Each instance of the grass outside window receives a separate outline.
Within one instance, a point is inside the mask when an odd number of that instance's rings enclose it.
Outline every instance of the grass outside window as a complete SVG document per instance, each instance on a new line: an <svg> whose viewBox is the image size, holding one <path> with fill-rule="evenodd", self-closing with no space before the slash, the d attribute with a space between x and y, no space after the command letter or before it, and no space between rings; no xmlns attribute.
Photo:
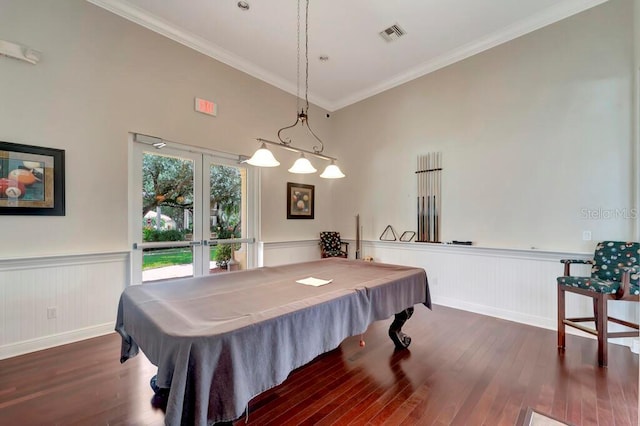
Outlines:
<svg viewBox="0 0 640 426"><path fill-rule="evenodd" d="M179 248L152 250L144 251L143 258L143 270L151 269L169 266L188 264L193 263L193 256L191 247L181 247ZM214 261L215 258L216 248L212 247L210 251L210 260Z"/></svg>

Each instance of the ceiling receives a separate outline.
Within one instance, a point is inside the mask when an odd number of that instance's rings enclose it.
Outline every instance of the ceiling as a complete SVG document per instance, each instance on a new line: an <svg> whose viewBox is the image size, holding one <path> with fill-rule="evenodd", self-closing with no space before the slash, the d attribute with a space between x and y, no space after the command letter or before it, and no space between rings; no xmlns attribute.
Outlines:
<svg viewBox="0 0 640 426"><path fill-rule="evenodd" d="M311 0L309 8L309 71L308 96L310 101L330 111L339 109L495 46L602 3L607 0ZM300 65L301 83L297 90L297 2L293 0L247 0L250 10L241 10L236 0L87 0L95 4L286 91L304 97L304 62ZM395 24L399 25L407 34L391 42L385 41L378 33ZM302 56L304 60L304 1L302 1ZM330 57L325 62L319 59L322 55Z"/></svg>

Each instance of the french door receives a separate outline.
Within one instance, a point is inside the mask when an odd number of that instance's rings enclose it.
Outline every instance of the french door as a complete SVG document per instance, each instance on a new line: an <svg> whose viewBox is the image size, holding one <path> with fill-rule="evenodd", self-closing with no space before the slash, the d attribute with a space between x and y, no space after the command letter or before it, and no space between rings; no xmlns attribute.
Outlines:
<svg viewBox="0 0 640 426"><path fill-rule="evenodd" d="M251 268L256 264L255 245L256 202L255 197L257 182L254 170L239 162L239 158L234 155L210 152L202 152L157 138L138 134L133 135L130 232L132 244L131 284L162 280L198 276Z"/></svg>

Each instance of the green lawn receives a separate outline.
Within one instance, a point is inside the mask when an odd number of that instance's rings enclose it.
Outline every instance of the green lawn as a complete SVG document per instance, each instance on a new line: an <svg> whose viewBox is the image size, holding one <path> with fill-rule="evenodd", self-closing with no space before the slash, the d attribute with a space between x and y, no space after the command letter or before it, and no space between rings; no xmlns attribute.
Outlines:
<svg viewBox="0 0 640 426"><path fill-rule="evenodd" d="M143 270L175 265L188 264L192 263L193 259L191 248L187 247L182 248L162 249L161 250L145 251L143 257ZM211 248L210 253L210 259L214 261L215 252L215 248Z"/></svg>

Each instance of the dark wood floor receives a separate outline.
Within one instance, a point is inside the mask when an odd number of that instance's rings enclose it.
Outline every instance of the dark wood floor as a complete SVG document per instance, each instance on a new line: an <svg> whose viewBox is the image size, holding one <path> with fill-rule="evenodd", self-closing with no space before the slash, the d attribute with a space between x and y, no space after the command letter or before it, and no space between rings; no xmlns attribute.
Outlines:
<svg viewBox="0 0 640 426"><path fill-rule="evenodd" d="M249 405L248 425L342 424L467 425L515 425L528 406L578 425L638 425L638 357L624 347L610 344L609 369L597 368L595 340L568 335L566 355L558 356L555 332L438 306L432 312L419 305L404 330L414 338L409 350L396 352L386 333L389 321L374 323L365 335L366 347L358 347L359 337L348 338L338 349L321 356L306 366L293 372L286 382L255 398ZM163 424L163 412L151 406L152 391L147 383L156 370L143 355L119 364L119 337L113 334L106 336L0 361L0 425L101 424L152 425ZM245 425L242 418L235 425Z"/></svg>

